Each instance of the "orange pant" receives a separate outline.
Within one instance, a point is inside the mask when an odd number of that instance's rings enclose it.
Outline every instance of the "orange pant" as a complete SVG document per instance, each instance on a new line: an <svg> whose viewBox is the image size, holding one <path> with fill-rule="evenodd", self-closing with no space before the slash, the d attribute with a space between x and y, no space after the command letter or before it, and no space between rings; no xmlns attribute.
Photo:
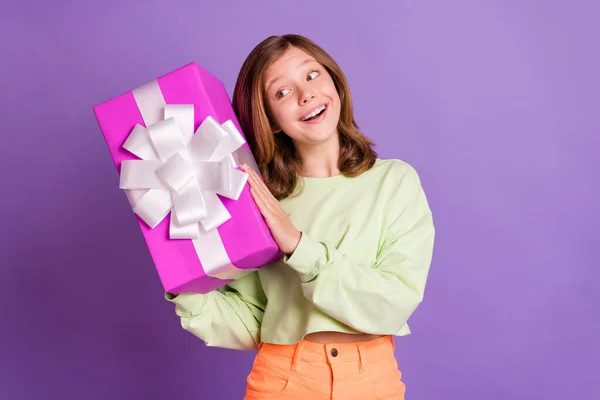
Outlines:
<svg viewBox="0 0 600 400"><path fill-rule="evenodd" d="M246 400L288 399L313 400L337 399L350 400L354 399L366 400L377 399L404 400L405 386L394 355L394 343L391 336L385 337L366 342L322 345L304 340L295 345L277 345L265 343L261 344L252 369L247 380Z"/></svg>

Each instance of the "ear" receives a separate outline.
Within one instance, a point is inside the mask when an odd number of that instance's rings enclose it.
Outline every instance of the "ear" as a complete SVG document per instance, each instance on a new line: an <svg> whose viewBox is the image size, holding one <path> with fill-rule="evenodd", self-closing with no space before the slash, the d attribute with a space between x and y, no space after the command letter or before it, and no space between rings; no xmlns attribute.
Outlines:
<svg viewBox="0 0 600 400"><path fill-rule="evenodd" d="M273 123L272 122L271 127L272 133L275 134L281 133L282 130L277 124Z"/></svg>

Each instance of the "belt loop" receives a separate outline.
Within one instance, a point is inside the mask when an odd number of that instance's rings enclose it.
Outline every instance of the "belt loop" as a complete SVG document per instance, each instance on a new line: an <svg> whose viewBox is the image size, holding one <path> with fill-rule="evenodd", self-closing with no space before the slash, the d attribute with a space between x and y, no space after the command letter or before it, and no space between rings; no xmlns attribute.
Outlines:
<svg viewBox="0 0 600 400"><path fill-rule="evenodd" d="M359 357L359 373L362 373L364 370L364 358L365 356L363 347L362 349L362 344L358 343L357 346L358 353Z"/></svg>
<svg viewBox="0 0 600 400"><path fill-rule="evenodd" d="M298 343L297 343L293 353L291 369L294 371L298 371L298 364L299 366L298 358L298 354L299 354L304 343L303 339Z"/></svg>

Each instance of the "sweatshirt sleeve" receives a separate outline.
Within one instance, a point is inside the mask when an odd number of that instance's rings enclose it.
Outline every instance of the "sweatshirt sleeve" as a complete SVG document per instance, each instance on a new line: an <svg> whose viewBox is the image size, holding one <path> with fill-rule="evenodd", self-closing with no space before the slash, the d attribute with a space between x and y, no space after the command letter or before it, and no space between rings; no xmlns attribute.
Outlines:
<svg viewBox="0 0 600 400"><path fill-rule="evenodd" d="M205 294L179 294L165 293L165 298L176 305L175 311L181 322L183 328L204 341L207 346L219 347L240 350L256 350L260 341L260 328L267 301L257 271L220 288Z"/></svg>
<svg viewBox="0 0 600 400"><path fill-rule="evenodd" d="M284 256L284 261L300 275L304 296L317 307L339 321L361 332L372 334L394 334L403 327L422 300L431 261L435 234L431 211L415 170L411 166L398 182L385 209L376 261L371 265L356 263L337 250L333 244L309 236L303 232L296 250L290 255Z"/></svg>

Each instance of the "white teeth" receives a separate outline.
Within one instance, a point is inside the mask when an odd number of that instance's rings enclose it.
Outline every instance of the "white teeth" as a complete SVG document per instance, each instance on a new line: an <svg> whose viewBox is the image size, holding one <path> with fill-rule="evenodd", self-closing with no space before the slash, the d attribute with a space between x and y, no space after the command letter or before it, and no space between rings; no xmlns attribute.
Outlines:
<svg viewBox="0 0 600 400"><path fill-rule="evenodd" d="M302 118L303 122L304 121L312 117L313 117L318 114L326 108L325 106L321 106L321 107L317 109L311 113Z"/></svg>

